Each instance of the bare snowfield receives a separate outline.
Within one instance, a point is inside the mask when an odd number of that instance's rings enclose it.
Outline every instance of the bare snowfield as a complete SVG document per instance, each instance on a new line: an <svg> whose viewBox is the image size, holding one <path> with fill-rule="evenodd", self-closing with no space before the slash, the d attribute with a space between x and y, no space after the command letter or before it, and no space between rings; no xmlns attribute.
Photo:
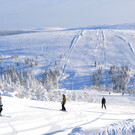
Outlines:
<svg viewBox="0 0 135 135"><path fill-rule="evenodd" d="M93 100L94 98L93 103L85 102L68 102L68 98L66 105L67 112L60 111L61 107L61 102L49 102L39 101L24 99L20 99L12 97L3 96L2 100L4 105L2 115L3 113L3 117L0 117L0 135L57 135L99 135L97 134L104 135L128 135L135 134L135 111L134 113L135 107L135 96L126 95L122 96L121 94L114 94L108 95L108 93L93 91L91 91L92 96ZM101 103L100 103L102 96L105 96L107 103L107 109L101 109Z"/></svg>

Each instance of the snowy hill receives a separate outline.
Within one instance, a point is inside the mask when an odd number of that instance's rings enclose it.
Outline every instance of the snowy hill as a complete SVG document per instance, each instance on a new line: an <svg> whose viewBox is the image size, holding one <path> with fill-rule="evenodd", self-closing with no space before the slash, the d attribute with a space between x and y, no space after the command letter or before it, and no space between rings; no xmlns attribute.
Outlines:
<svg viewBox="0 0 135 135"><path fill-rule="evenodd" d="M109 77L107 71L110 67L114 65L119 67L127 65L130 69L130 80L127 86L129 88L133 88L133 86L135 75L135 44L135 30L117 30L112 28L114 26L108 26L105 28L103 25L102 27L94 29L94 27L91 29L88 28L75 30L76 29L65 29L55 28L37 31L33 33L29 33L13 35L1 36L0 39L0 44L1 66L4 67L8 67L6 66L15 67L18 69L28 69L37 77L41 77L45 69L49 69L50 67L54 68L54 66L59 65L60 69L59 86L60 88L73 89L79 89L85 85L87 86L91 86L93 82L92 81L93 73L97 71L100 68L102 68L102 77L101 75L102 80L101 84L107 87L112 87L112 83L110 83ZM25 64L27 58L32 62L31 66ZM133 26L133 25L119 25L124 29L124 26ZM106 29L111 27L112 29ZM17 55L17 58L13 58ZM95 68L95 62L97 63ZM104 27L105 29L100 29Z"/></svg>
<svg viewBox="0 0 135 135"><path fill-rule="evenodd" d="M2 99L4 105L3 110L3 117L0 117L0 135L28 135L135 135L135 122L134 118L135 112L134 114L135 106L135 96L126 95L122 96L121 94L114 94L108 95L108 93L103 92L91 91L90 94L93 95L93 99L95 99L93 103L83 102L69 102L67 98L66 108L68 112L63 112L59 111L61 108L61 102L49 102L20 99L11 97L3 96L3 101ZM107 110L101 109L101 105L100 100L104 95L107 100Z"/></svg>
<svg viewBox="0 0 135 135"><path fill-rule="evenodd" d="M134 95L125 94L123 97L121 93L114 93L108 94L108 91L113 88L119 92L128 89L128 91L132 88L134 94L135 66L135 29L125 29L121 25L122 29L114 26L104 26L106 27L69 29L61 28L52 28L29 30L24 32L20 31L1 32L0 41L0 90L2 89L3 112L2 113L3 117L0 117L0 135L16 134L21 135L27 134L38 135L44 134L45 135L99 135L130 135L135 134L134 108L135 100ZM67 98L66 108L68 112L62 112L58 110L61 109L61 93L65 93ZM107 100L107 110L101 109L101 99L104 95ZM107 90L107 92L100 91L101 89ZM100 90L96 92L95 88ZM130 24L127 28L132 27Z"/></svg>
<svg viewBox="0 0 135 135"><path fill-rule="evenodd" d="M129 23L131 24L126 23L125 24L121 24L109 25L97 25L89 27L73 28L68 30L75 30L84 29L82 30L86 29L88 30L89 29L109 29L122 30L135 30L135 23Z"/></svg>

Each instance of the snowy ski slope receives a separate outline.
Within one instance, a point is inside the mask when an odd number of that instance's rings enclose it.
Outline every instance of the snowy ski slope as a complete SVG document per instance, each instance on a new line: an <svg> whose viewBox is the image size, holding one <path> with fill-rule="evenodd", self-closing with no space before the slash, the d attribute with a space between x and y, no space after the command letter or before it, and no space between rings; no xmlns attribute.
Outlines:
<svg viewBox="0 0 135 135"><path fill-rule="evenodd" d="M73 89L80 89L84 85L90 86L92 83L92 73L100 67L94 68L94 62L97 61L104 70L108 69L110 66L115 65L117 66L128 65L131 70L131 80L128 86L133 88L133 83L135 76L135 30L124 30L102 29L94 29L96 30L90 29L66 30L55 30L50 31L41 31L33 33L14 35L0 36L0 54L4 56L1 59L1 63L3 66L8 65L16 66L17 61L19 64L18 68L22 68L26 69L30 67L24 66L25 58L29 58L33 59L38 62L38 66L31 69L33 71L33 75L40 76L44 70L49 68L50 65L54 65L55 61L60 63L61 73L59 81L60 85L60 88ZM13 61L10 56L19 54L19 58ZM109 85L104 78L104 85ZM102 77L107 78L105 71Z"/></svg>
<svg viewBox="0 0 135 135"><path fill-rule="evenodd" d="M135 134L135 111L134 113L135 107L135 96L125 95L123 96L119 94L114 94L108 95L108 93L100 92L96 92L95 90L90 92L93 99L93 103L85 102L68 102L67 98L66 108L68 112L64 112L60 111L61 107L61 102L51 102L37 101L24 99L20 99L12 97L3 96L2 100L4 105L2 115L3 113L3 117L0 117L0 135L130 135ZM105 96L107 103L107 110L101 109L101 105L100 101L103 96Z"/></svg>
<svg viewBox="0 0 135 135"><path fill-rule="evenodd" d="M59 80L60 88L65 88L69 90L78 90L74 92L81 92L80 88L84 85L92 85L92 75L94 71L98 69L98 67L94 67L94 62L97 61L103 69L107 69L113 65L119 66L128 65L131 70L131 79L128 85L129 87L133 87L133 83L135 79L135 30L125 30L103 29L72 29L68 30L64 29L60 30L44 31L44 30L30 33L0 36L0 64L4 67L10 65L22 69L30 69L35 76L41 76L45 69L47 69L56 62L60 63L61 74ZM66 107L68 112L63 112L59 111L61 108L61 102L49 102L20 99L13 97L3 96L3 117L0 117L0 135L42 135L40 134L49 135L95 135L99 134L124 135L130 135L135 134L135 112L134 114L135 106L135 97L130 95L113 94L109 95L107 94L109 93L93 91L91 89L90 93L94 102L90 103L86 102L71 102L67 101ZM38 62L38 66L30 68L29 66L24 65L26 57ZM107 100L107 110L101 109L101 99L104 95ZM104 71L104 85L109 86L108 82L105 81L107 77ZM19 58L12 59L12 55L19 55ZM15 65L19 62L19 66Z"/></svg>

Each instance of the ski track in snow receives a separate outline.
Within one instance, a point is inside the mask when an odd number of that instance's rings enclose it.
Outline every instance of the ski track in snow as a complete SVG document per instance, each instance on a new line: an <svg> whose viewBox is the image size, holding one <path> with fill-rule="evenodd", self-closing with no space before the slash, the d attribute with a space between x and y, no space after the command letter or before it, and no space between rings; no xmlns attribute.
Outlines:
<svg viewBox="0 0 135 135"><path fill-rule="evenodd" d="M104 60L104 65L106 69L106 41L105 43L106 39L105 41L105 35L103 30L101 34L102 34L102 40L103 46L104 56L103 54Z"/></svg>
<svg viewBox="0 0 135 135"><path fill-rule="evenodd" d="M100 64L101 64L105 65L106 68L106 42L105 43L106 39L105 41L105 35L103 30L97 30L97 44L95 48L94 53L95 57L98 57L93 59L95 60L93 61L100 62ZM98 58L99 57L101 58Z"/></svg>
<svg viewBox="0 0 135 135"><path fill-rule="evenodd" d="M62 73L61 73L59 81L60 81L64 73L66 68L71 55L78 41L82 35L83 31L84 30L80 31L77 35L74 36L69 47L69 51L68 51L67 55L64 66L63 65Z"/></svg>
<svg viewBox="0 0 135 135"><path fill-rule="evenodd" d="M51 135L61 132L71 129L74 131L74 130L78 129L79 126L80 127L84 125L88 125L93 123L94 122L95 122L101 118L105 113L104 113L102 114L101 114L97 117L91 121L78 125L76 125L76 127L73 127L71 126L65 129L60 130L52 132L45 134L43 135ZM71 133L67 134L70 135L70 134Z"/></svg>
<svg viewBox="0 0 135 135"><path fill-rule="evenodd" d="M9 121L8 123L12 130L12 134L11 132L12 135L17 135L17 131L16 130L12 124L11 125Z"/></svg>
<svg viewBox="0 0 135 135"><path fill-rule="evenodd" d="M118 36L120 35L115 35L115 36L125 42L128 46L134 57L135 57L135 52L132 46L132 44L128 41L129 40L124 37Z"/></svg>

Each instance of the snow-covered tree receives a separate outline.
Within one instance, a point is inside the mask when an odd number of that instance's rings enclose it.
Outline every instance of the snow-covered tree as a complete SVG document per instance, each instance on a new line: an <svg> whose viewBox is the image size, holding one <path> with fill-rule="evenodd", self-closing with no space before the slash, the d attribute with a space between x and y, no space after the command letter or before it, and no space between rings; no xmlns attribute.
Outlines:
<svg viewBox="0 0 135 135"><path fill-rule="evenodd" d="M110 77L111 77L113 86L113 89L117 90L117 92L121 92L124 91L124 93L127 89L127 85L130 80L130 70L128 66L122 66L121 68L114 66L112 68L111 66L108 72Z"/></svg>
<svg viewBox="0 0 135 135"><path fill-rule="evenodd" d="M48 71L46 70L43 74L42 82L45 88L49 91L52 89L58 89L58 82L59 74L60 76L59 70L55 69L56 70L49 69Z"/></svg>
<svg viewBox="0 0 135 135"><path fill-rule="evenodd" d="M102 70L103 69L99 68L98 71L93 73L93 78L92 82L93 80L93 85L99 86L101 84L101 80Z"/></svg>

